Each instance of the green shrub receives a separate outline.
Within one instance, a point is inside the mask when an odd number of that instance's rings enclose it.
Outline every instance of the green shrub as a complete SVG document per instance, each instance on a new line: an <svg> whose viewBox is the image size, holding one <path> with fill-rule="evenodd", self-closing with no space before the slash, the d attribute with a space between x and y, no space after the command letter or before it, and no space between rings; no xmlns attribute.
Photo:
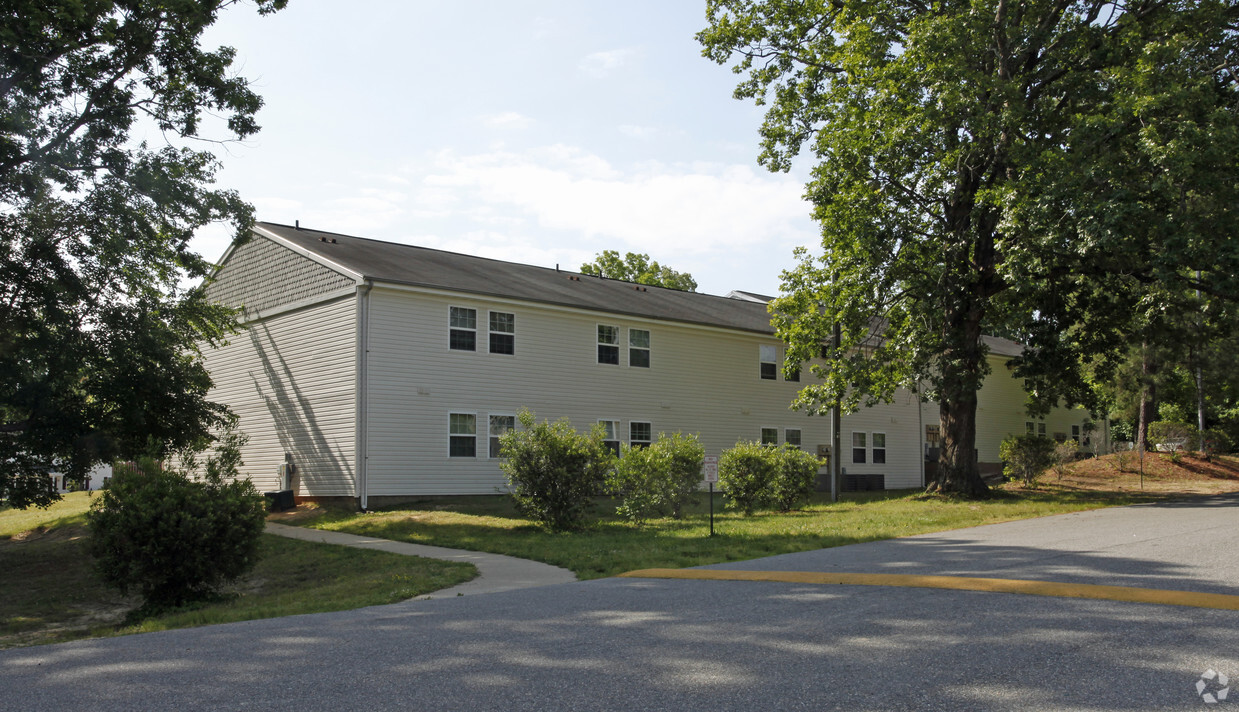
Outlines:
<svg viewBox="0 0 1239 712"><path fill-rule="evenodd" d="M522 428L512 430L500 436L501 465L517 507L523 513L537 520L551 532L578 529L591 506L591 498L603 483L614 461L614 456L604 443L604 433L599 425L587 434L578 433L567 420L536 423L534 414L524 409L517 415Z"/></svg>
<svg viewBox="0 0 1239 712"><path fill-rule="evenodd" d="M1213 428L1207 428L1204 432L1202 437L1195 437L1192 448L1202 453L1207 457L1215 454L1228 453L1234 447L1230 437L1224 430Z"/></svg>
<svg viewBox="0 0 1239 712"><path fill-rule="evenodd" d="M1077 440L1073 439L1068 439L1061 443L1054 444L1053 459L1052 466L1056 473L1059 480L1066 474L1067 466L1076 460L1079 454L1079 444Z"/></svg>
<svg viewBox="0 0 1239 712"><path fill-rule="evenodd" d="M1157 450L1170 452L1173 459L1177 459L1178 451L1191 445L1195 436L1196 427L1183 422L1163 420L1150 423L1148 427L1148 439Z"/></svg>
<svg viewBox="0 0 1239 712"><path fill-rule="evenodd" d="M771 498L775 506L782 512L787 512L808 500L814 492L817 473L822 464L820 459L800 449L785 443L780 448L773 450L777 464L777 470L771 486Z"/></svg>
<svg viewBox="0 0 1239 712"><path fill-rule="evenodd" d="M1004 464L1003 473L1012 479L1019 478L1028 486L1032 486L1037 478L1054 463L1055 442L1045 437L1037 435L1010 435L1000 443L1000 457Z"/></svg>
<svg viewBox="0 0 1239 712"><path fill-rule="evenodd" d="M755 442L741 442L722 452L719 459L719 487L726 499L726 507L740 510L750 516L757 507L768 505L772 500L772 485L778 473L779 463L776 449Z"/></svg>
<svg viewBox="0 0 1239 712"><path fill-rule="evenodd" d="M214 596L222 586L238 579L252 569L257 560L259 539L264 527L266 502L247 479L236 479L241 440L232 435L207 460L200 480L151 460L114 467L112 479L92 505L88 517L91 534L91 551L103 580L125 592L135 588L144 598L143 609L153 612Z"/></svg>
<svg viewBox="0 0 1239 712"><path fill-rule="evenodd" d="M678 433L668 436L660 433L657 440L646 448L627 448L608 478L608 491L622 499L616 513L638 524L658 515L682 518L685 507L693 502L702 478L701 472L704 450L696 436L683 436Z"/></svg>

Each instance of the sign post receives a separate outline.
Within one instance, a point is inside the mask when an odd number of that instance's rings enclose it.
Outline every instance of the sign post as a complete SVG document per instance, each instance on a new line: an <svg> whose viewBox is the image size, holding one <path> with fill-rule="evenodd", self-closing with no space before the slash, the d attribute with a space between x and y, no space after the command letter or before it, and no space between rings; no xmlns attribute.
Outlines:
<svg viewBox="0 0 1239 712"><path fill-rule="evenodd" d="M714 485L718 480L718 456L705 456L703 459L703 473L705 481L709 484L710 514L710 536L714 536Z"/></svg>

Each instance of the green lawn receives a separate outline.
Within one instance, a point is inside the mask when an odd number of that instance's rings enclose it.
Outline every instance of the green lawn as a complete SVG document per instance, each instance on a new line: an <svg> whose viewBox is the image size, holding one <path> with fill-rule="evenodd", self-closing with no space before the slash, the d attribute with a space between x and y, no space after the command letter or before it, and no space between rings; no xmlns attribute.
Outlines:
<svg viewBox="0 0 1239 712"><path fill-rule="evenodd" d="M232 600L201 605L133 623L125 622L126 614L141 602L137 597L125 597L104 585L92 569L84 514L90 503L86 493L73 493L48 510L0 510L0 638L0 648L269 617L338 610L396 602L461 583L476 576L476 568L470 565L263 536L262 556L254 571L231 589Z"/></svg>
<svg viewBox="0 0 1239 712"><path fill-rule="evenodd" d="M751 517L721 511L722 499L716 494L715 537L709 536L708 504L703 503L682 521L661 519L638 528L604 512L614 512L615 502L601 500L599 510L603 514L579 532L549 534L516 512L507 496L432 498L396 509L363 514L329 509L304 525L402 541L505 554L536 560L568 568L582 579L600 578L642 568L683 567L740 560L970 526L1145 501L1138 497L1102 493L1047 491L1001 493L990 499L975 501L922 496L919 491L858 494L832 505L823 495L803 510L789 513L761 512Z"/></svg>

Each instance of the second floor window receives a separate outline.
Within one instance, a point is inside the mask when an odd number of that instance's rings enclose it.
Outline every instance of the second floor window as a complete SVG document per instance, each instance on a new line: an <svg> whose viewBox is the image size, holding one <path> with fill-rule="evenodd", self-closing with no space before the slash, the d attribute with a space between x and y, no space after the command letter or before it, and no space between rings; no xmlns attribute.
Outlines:
<svg viewBox="0 0 1239 712"><path fill-rule="evenodd" d="M489 312L489 348L491 353L510 355L514 355L515 316L511 313L493 312Z"/></svg>
<svg viewBox="0 0 1239 712"><path fill-rule="evenodd" d="M765 380L777 380L778 364L778 354L776 346L762 345L759 348L760 366L760 377Z"/></svg>
<svg viewBox="0 0 1239 712"><path fill-rule="evenodd" d="M597 325L597 343L598 363L615 365L619 365L619 327L606 325Z"/></svg>
<svg viewBox="0 0 1239 712"><path fill-rule="evenodd" d="M472 308L450 307L450 325L449 348L455 350L476 351L476 310Z"/></svg>
<svg viewBox="0 0 1239 712"><path fill-rule="evenodd" d="M649 330L629 329L630 352L629 367L642 367L646 368L650 367L650 334Z"/></svg>

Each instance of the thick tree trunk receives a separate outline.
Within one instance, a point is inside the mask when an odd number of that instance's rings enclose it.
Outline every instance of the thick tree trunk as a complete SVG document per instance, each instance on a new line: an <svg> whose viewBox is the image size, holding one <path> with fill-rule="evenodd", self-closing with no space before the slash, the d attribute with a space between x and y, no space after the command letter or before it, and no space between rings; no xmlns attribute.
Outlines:
<svg viewBox="0 0 1239 712"><path fill-rule="evenodd" d="M971 309L962 312L958 320L951 326L954 342L942 362L943 371L941 381L940 410L941 443L937 475L926 491L975 496L983 496L989 489L980 476L976 454L976 423L977 393L981 385L985 357L982 350L981 318L982 310L980 304L973 304Z"/></svg>
<svg viewBox="0 0 1239 712"><path fill-rule="evenodd" d="M1146 342L1142 347L1141 384L1141 392L1135 448L1139 451L1148 451L1147 433L1149 424L1157 419L1157 405L1156 380L1158 365L1155 357L1151 353Z"/></svg>

